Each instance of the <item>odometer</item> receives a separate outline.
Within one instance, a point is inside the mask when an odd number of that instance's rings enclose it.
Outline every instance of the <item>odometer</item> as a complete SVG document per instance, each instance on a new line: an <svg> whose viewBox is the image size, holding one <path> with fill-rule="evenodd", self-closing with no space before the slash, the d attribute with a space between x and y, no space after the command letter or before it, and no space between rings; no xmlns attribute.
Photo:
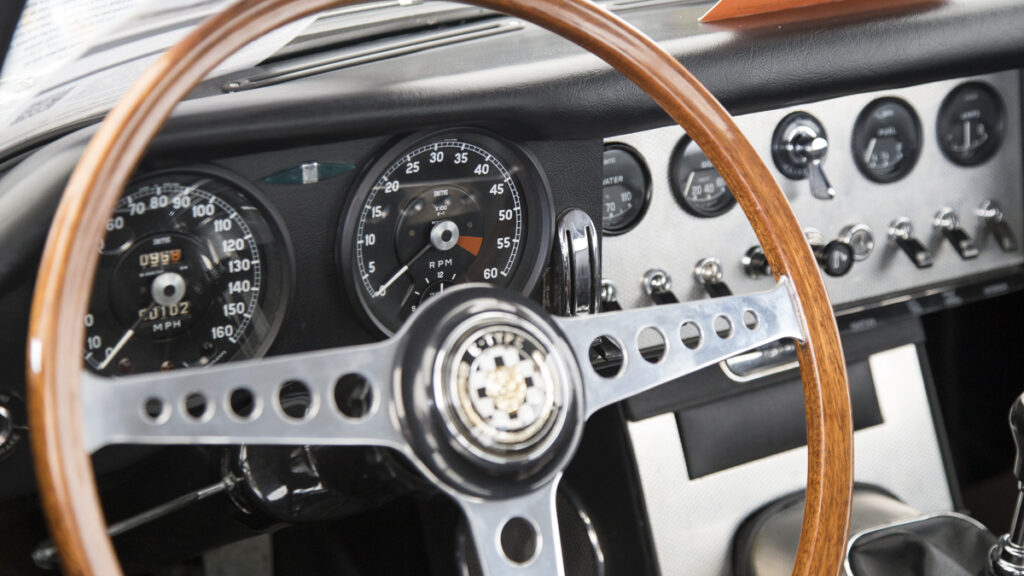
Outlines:
<svg viewBox="0 0 1024 576"><path fill-rule="evenodd" d="M207 365L238 357L249 357L262 353L279 323L287 294L287 244L278 224L271 225L263 209L254 203L252 193L226 176L183 172L152 176L134 184L118 204L107 226L86 324L86 364L102 374L124 374Z"/></svg>
<svg viewBox="0 0 1024 576"><path fill-rule="evenodd" d="M430 136L400 143L388 153L370 170L354 197L340 231L341 266L367 315L381 331L392 334L421 303L452 285L465 282L485 282L522 290L539 275L538 249L543 241L530 231L533 225L545 226L550 217L542 178L526 157L510 144L484 132L467 131Z"/></svg>

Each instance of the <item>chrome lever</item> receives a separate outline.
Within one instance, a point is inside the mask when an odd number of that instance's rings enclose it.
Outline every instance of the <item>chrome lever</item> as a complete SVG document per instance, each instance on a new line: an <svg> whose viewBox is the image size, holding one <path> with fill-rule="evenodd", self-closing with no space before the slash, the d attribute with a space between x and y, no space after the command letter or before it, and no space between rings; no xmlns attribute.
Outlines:
<svg viewBox="0 0 1024 576"><path fill-rule="evenodd" d="M601 261L597 229L589 214L579 209L572 209L563 213L559 219L556 230L555 254L553 258L553 269L555 284L551 292L551 312L561 316L575 316L595 313L600 310L601 284Z"/></svg>

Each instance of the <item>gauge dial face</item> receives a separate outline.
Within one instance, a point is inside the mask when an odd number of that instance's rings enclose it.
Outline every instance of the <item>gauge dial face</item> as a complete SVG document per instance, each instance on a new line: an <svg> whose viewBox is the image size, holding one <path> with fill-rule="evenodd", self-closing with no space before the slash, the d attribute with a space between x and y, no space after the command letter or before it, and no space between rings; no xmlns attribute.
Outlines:
<svg viewBox="0 0 1024 576"><path fill-rule="evenodd" d="M287 297L287 246L278 222L270 223L249 192L243 193L238 183L214 174L170 173L136 182L118 203L103 242L86 325L85 363L97 373L115 375L209 365L229 359L261 355L279 324Z"/></svg>
<svg viewBox="0 0 1024 576"><path fill-rule="evenodd" d="M675 197L680 206L689 213L701 217L714 217L725 213L735 204L735 200L725 181L707 157L692 139L684 137L673 151L670 167L670 182Z"/></svg>
<svg viewBox="0 0 1024 576"><path fill-rule="evenodd" d="M638 224L645 212L649 201L650 187L650 179L649 172L638 152L622 144L608 144L603 155L603 175L602 179L603 207L602 227L605 234L614 235L624 233Z"/></svg>
<svg viewBox="0 0 1024 576"><path fill-rule="evenodd" d="M883 183L893 182L903 178L912 170L920 154L921 127L917 116L907 102L894 98L882 98L871 103L858 115L853 132L853 152L857 166L863 175L876 182Z"/></svg>
<svg viewBox="0 0 1024 576"><path fill-rule="evenodd" d="M373 167L357 191L339 232L341 267L354 282L354 290L371 321L384 333L393 333L422 303L449 287L466 282L485 282L521 290L536 280L543 258L538 258L540 242L537 232L544 226L547 193L539 174L510 144L482 132L469 131L430 136L396 146Z"/></svg>
<svg viewBox="0 0 1024 576"><path fill-rule="evenodd" d="M980 83L969 83L958 87L946 97L940 109L937 125L937 131L940 147L948 159L960 165L971 166L981 164L993 156L998 150L1002 142L1005 131L1005 108L1000 97L989 85Z"/></svg>

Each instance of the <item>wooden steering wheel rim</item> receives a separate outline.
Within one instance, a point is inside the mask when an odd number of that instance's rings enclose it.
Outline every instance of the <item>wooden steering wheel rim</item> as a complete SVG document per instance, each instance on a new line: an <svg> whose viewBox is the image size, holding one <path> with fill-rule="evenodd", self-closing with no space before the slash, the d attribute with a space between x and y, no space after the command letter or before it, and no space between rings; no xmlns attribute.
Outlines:
<svg viewBox="0 0 1024 576"><path fill-rule="evenodd" d="M51 228L36 285L31 314L28 354L29 417L33 452L44 508L67 575L108 576L122 574L101 510L90 458L82 442L82 414L79 398L84 316L96 266L95 247L102 239L107 220L145 150L178 102L219 63L250 41L299 17L367 0L240 0L196 29L149 68L107 117L87 148L69 182ZM766 167L724 108L682 65L643 34L615 16L585 0L463 0L468 3L500 11L540 25L599 56L643 89L693 138L718 168L755 230L775 275L790 278L799 315L805 324L805 342L798 346L806 408L808 455L806 505L794 576L839 575L844 559L852 493L853 463L851 412L844 361L834 317L818 268L787 200Z"/></svg>

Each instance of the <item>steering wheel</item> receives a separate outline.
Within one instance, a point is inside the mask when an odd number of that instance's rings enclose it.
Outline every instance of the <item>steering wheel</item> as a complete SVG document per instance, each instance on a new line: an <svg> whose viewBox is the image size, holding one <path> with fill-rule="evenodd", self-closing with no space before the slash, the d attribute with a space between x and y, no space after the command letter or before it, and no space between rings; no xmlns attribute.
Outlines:
<svg viewBox="0 0 1024 576"><path fill-rule="evenodd" d="M814 259L783 193L727 112L681 64L635 28L587 0L468 0L543 26L599 56L642 88L694 139L718 168L753 226L778 282L770 292L571 318L555 318L521 295L475 284L446 292L422 306L399 333L382 343L111 380L89 374L81 364L88 293L71 287L91 286L106 221L145 149L178 102L220 62L250 41L294 19L357 0L240 0L204 23L157 61L109 114L90 143L69 182L51 229L33 297L28 353L30 427L41 497L67 575L109 576L122 574L105 526L89 455L109 444L244 444L377 446L396 449L462 508L485 574L564 574L554 502L559 479L579 443L584 422L599 409L757 346L783 338L796 339L805 396L809 462L805 510L794 576L839 574L844 556L852 490L852 425L846 375L835 319ZM366 414L347 414L335 399L345 375L361 376L372 399ZM587 358L596 338L612 338L623 350L623 363L617 375L601 376ZM293 417L280 406L279 390L291 381L305 384L313 401L305 416ZM659 331L667 345L661 358L651 363L641 355L636 338L645 327ZM233 412L231 398L236 392L251 395L256 409L246 415ZM526 552L507 550L503 543L510 531L527 538ZM679 337L682 325L696 325L702 334L697 342ZM198 394L205 402L203 411L186 409L186 398ZM731 328L723 333L711 327L724 318Z"/></svg>

